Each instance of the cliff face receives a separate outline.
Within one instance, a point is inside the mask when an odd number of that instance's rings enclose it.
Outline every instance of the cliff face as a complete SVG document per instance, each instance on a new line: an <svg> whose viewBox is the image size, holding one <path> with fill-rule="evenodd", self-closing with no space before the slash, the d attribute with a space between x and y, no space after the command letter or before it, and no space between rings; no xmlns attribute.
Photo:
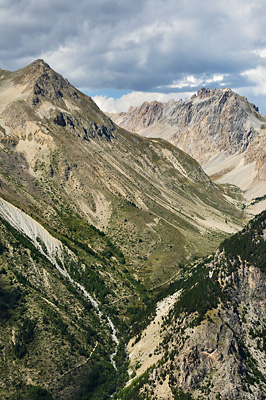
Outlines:
<svg viewBox="0 0 266 400"><path fill-rule="evenodd" d="M125 391L129 399L134 389L138 388L141 398L164 399L194 398L223 399L265 399L266 379L265 333L266 325L266 271L264 258L266 250L265 238L266 216L265 211L241 233L225 241L215 255L210 257L201 263L196 263L191 269L184 272L180 293L174 305L170 307L160 322L161 341L150 355L151 360L145 376L134 382ZM132 370L144 372L141 365L142 343L145 339L145 333L129 348ZM151 322L150 329L156 330L156 323ZM139 349L139 358L135 356L137 348Z"/></svg>
<svg viewBox="0 0 266 400"><path fill-rule="evenodd" d="M229 89L216 89L211 91L208 89L203 88L189 100L176 102L172 100L167 103L152 102L150 103L145 102L140 107L131 107L127 113L121 113L112 116L113 121L119 125L148 137L161 137L170 141L188 153L202 164L204 164L213 156L223 151L233 154L237 152L242 153L246 150L249 145L259 134L264 127L266 119L258 113L258 109L244 98L238 95Z"/></svg>
<svg viewBox="0 0 266 400"><path fill-rule="evenodd" d="M211 90L203 88L189 100L176 102L172 100L165 104L156 102L146 103L139 107L130 108L127 113L121 113L111 116L112 120L119 125L148 137L158 137L166 139L188 153L200 163L206 172L221 183L234 183L246 192L246 197L248 201L266 194L264 159L266 149L265 145L266 119L258 112L258 108L248 102L246 98L240 96L229 89ZM257 183L262 182L262 186Z"/></svg>
<svg viewBox="0 0 266 400"><path fill-rule="evenodd" d="M173 389L177 386L184 390L192 393L195 398L204 395L211 399L215 399L219 393L221 399L264 399L266 364L262 333L264 329L266 312L265 305L265 289L266 283L265 276L259 269L241 263L228 280L232 287L227 303L219 304L217 308L208 311L200 325L193 328L188 327L192 316L182 321L178 318L168 331L172 338L168 344L169 359L164 366L158 369L158 375L162 376L165 371L175 371L169 377L169 386ZM175 332L182 332L182 327L184 331L179 336L180 343L175 344ZM219 261L223 263L224 259L221 255Z"/></svg>

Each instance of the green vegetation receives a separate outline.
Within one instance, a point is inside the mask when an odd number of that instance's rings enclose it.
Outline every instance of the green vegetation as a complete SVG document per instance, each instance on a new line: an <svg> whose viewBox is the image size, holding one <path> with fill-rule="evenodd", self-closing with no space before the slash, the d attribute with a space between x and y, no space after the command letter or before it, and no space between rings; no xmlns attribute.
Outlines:
<svg viewBox="0 0 266 400"><path fill-rule="evenodd" d="M174 395L174 400L191 400L193 399L190 393L186 393L181 389L180 388L178 389L172 388L172 391Z"/></svg>
<svg viewBox="0 0 266 400"><path fill-rule="evenodd" d="M18 287L11 288L8 290L5 288L1 287L2 285L1 283L0 290L0 321L3 322L9 319L11 315L12 311L19 307L23 308L22 307L22 306L24 302L24 294L22 290Z"/></svg>
<svg viewBox="0 0 266 400"><path fill-rule="evenodd" d="M266 199L266 195L258 197L256 197L251 203L251 205L253 205L262 201Z"/></svg>
<svg viewBox="0 0 266 400"><path fill-rule="evenodd" d="M156 302L180 289L184 289L173 312L176 319L183 314L195 313L195 323L200 323L208 310L214 308L226 298L226 291L220 289L216 271L210 278L208 261L186 268L180 264L215 250L226 233L207 229L206 236L201 235L206 228L205 219L223 220L241 225L242 214L221 195L221 189L211 183L195 160L165 141L147 139L119 129L103 114L91 100L77 91L57 74L48 70L34 83L35 75L31 76L32 70L43 70L35 65L10 75L18 83L31 81L32 96L10 104L4 117L11 131L8 140L0 150L1 196L35 219L64 245L64 253L57 260L57 264L66 270L72 279L67 279L27 237L0 218L0 318L1 350L4 355L0 370L5 396L24 399L39 399L63 398L104 400L116 395L121 390L122 399L147 399L149 381L147 372L131 386L122 390L127 378L128 362L125 351L125 344L130 336L139 335L154 315ZM26 135L32 146L33 154L20 153L15 145L25 134L21 127L29 124L32 132ZM107 322L108 315L116 327L120 342L115 358L117 371L109 358L116 348ZM102 318L74 282L81 284L100 304ZM189 399L190 395L177 388L174 392L175 399ZM37 108L47 101L52 105L53 112L42 109L42 119ZM39 240L43 253L47 251L44 244ZM179 273L178 280L167 286ZM234 192L234 197L240 201L240 195ZM28 386L29 376L33 385ZM13 136L12 129L18 129Z"/></svg>
<svg viewBox="0 0 266 400"><path fill-rule="evenodd" d="M34 332L36 325L36 321L27 318L23 318L21 322L20 329L15 338L14 353L17 358L21 359L26 355L27 351L27 345L33 341L34 337Z"/></svg>
<svg viewBox="0 0 266 400"><path fill-rule="evenodd" d="M48 260L34 245L27 237L17 230L10 225L6 220L1 217L0 218L0 224L4 225L8 231L12 234L13 238L25 248L29 249L32 257L34 260L38 261L42 259L46 262L48 262Z"/></svg>
<svg viewBox="0 0 266 400"><path fill-rule="evenodd" d="M240 259L260 268L264 272L266 272L266 244L264 236L264 231L266 228L266 210L253 219L242 231L225 240L220 246L220 250L224 249L226 256L238 264L240 263L239 256Z"/></svg>
<svg viewBox="0 0 266 400"><path fill-rule="evenodd" d="M147 399L146 394L144 393L140 393L139 391L148 381L149 374L147 370L146 372L132 382L128 387L123 389L119 394L118 392L118 399L125 400L134 400L138 399L139 400L143 400Z"/></svg>
<svg viewBox="0 0 266 400"><path fill-rule="evenodd" d="M182 285L182 292L179 299L175 304L174 309L174 314L177 319L183 311L188 315L197 312L197 316L194 321L194 324L199 324L205 317L206 312L217 307L219 302L227 300L225 292L221 290L221 287L217 279L218 277L218 272L214 271L212 275L209 275L210 269L204 263L200 263L192 271L191 275Z"/></svg>
<svg viewBox="0 0 266 400"><path fill-rule="evenodd" d="M197 325L205 318L207 311L217 308L218 304L227 300L228 296L227 291L222 289L218 281L218 270L212 271L210 266L214 258L213 256L203 260L203 261L194 263L190 266L183 267L178 279L158 294L157 301L182 289L179 299L175 304L173 310L170 314L169 319L165 319L165 324L170 324L172 318L178 319L183 312L187 315L197 313L192 324Z"/></svg>
<svg viewBox="0 0 266 400"><path fill-rule="evenodd" d="M6 132L5 128L3 128L0 124L0 131L4 134L6 134Z"/></svg>
<svg viewBox="0 0 266 400"><path fill-rule="evenodd" d="M83 398L89 398L102 399L109 398L117 387L121 387L126 377L126 367L124 346L121 340L116 359L119 364L117 372L110 362L110 355L114 350L114 345L109 331L104 324L100 324L91 304L71 283L65 281L48 259L35 248L29 239L13 228L5 221L0 223L0 240L2 251L0 262L0 314L1 322L0 333L6 348L6 361L0 368L0 374L7 379L4 384L9 388L9 379L4 372L13 365L7 367L6 362L15 357L17 366L13 372L15 378L19 370L18 367L24 365L31 369L31 375L34 385L27 388L23 375L18 377L20 385L12 385L11 393L19 393L19 399L33 399L37 398L52 399L51 395L42 387L44 383L48 385L70 369L70 365L80 364L80 359L90 360L77 370L77 384L74 391ZM110 291L94 265L81 268L81 262L77 262L75 271L74 264L66 259L69 268L75 277L79 277L81 281L104 301ZM8 345L8 337L3 336L9 325L14 327L13 338L14 342L12 346ZM71 381L63 377L62 383L66 379L66 384L71 386ZM92 228L96 237L104 237ZM51 392L57 399L57 387ZM49 294L53 287L53 297ZM98 371L98 379L93 372ZM45 282L45 276L48 281L48 286ZM65 376L71 378L71 374ZM85 373L87 379L83 379Z"/></svg>
<svg viewBox="0 0 266 400"><path fill-rule="evenodd" d="M27 394L24 398L23 400L52 400L53 398L49 392L45 389L39 386L29 385L27 388Z"/></svg>
<svg viewBox="0 0 266 400"><path fill-rule="evenodd" d="M95 400L99 400L97 399L105 400L109 399L111 395L115 392L116 388L116 372L114 368L110 362L106 361L98 361L94 363L92 368L86 377L83 383L82 388L79 393L74 399L77 400L88 400L86 399Z"/></svg>
<svg viewBox="0 0 266 400"><path fill-rule="evenodd" d="M117 258L118 262L125 265L125 258L123 253L105 234L105 233L94 226L88 223L77 215L70 211L65 210L64 212L58 210L58 213L67 232L67 236L63 232L52 231L53 235L56 236L75 253L78 254L78 249L82 249L87 253L93 256L102 262L105 262L113 257ZM100 247L98 245L104 246L105 250L95 250ZM95 245L96 249L91 248L91 244ZM46 229L50 230L49 225Z"/></svg>

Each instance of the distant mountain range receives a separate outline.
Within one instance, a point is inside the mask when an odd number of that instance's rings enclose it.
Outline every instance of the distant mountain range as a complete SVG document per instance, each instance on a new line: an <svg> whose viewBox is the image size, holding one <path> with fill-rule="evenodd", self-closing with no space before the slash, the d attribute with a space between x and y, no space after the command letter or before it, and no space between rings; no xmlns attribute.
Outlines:
<svg viewBox="0 0 266 400"><path fill-rule="evenodd" d="M110 115L113 121L120 126L147 137L154 137L166 139L189 154L199 162L205 171L215 182L234 184L244 191L247 204L251 212L256 213L266 208L266 186L265 153L266 117L260 114L257 107L247 101L247 99L238 95L228 88L211 90L202 88L188 100L176 102L172 100L167 103L160 103L155 101L150 103L145 102L140 107L132 107L126 112Z"/></svg>
<svg viewBox="0 0 266 400"><path fill-rule="evenodd" d="M210 178L195 159L164 139L144 137L121 128L100 110L90 97L85 96L41 59L16 72L0 70L0 393L2 399L41 399L106 400L111 397L119 399L179 399L200 398L262 399L265 392L264 365L265 270L263 262L265 243L265 215L260 216L232 239L230 235L240 231L251 216L246 213L241 190L237 186L217 183ZM249 191L263 182L262 149L264 119L254 107L228 90L214 92L217 98L225 93L219 111L210 91L202 90L191 101L191 115L186 120L188 146L201 154L200 162L210 166L224 156L227 160L239 158L239 165L234 170L238 175L242 164L246 180L249 169L252 173ZM207 116L207 101L222 125L225 104L231 104L230 120L233 128L225 134L214 132L211 123L217 120ZM237 109L233 117L233 104L245 104L249 125L249 135ZM165 109L177 106L173 102L166 105L152 103L156 109ZM193 134L197 128L200 139L198 149ZM204 128L214 134L215 140L204 136ZM195 115L193 109L202 106L202 114ZM179 104L187 109L189 101ZM189 124L194 119L194 132ZM256 204L263 205L262 197Z"/></svg>

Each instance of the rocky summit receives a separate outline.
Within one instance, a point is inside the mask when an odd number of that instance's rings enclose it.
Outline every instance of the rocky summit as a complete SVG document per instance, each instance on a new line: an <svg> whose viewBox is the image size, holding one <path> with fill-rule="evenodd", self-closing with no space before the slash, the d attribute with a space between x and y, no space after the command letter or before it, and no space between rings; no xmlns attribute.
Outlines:
<svg viewBox="0 0 266 400"><path fill-rule="evenodd" d="M245 211L242 192L237 186L220 184L210 178L195 159L164 139L144 137L121 128L100 110L91 98L83 94L41 59L16 72L0 70L0 383L0 397L4 399L46 399L103 400L111 398L124 399L263 399L265 391L265 355L264 348L265 314L264 277L265 217L263 213L242 230L250 217ZM247 111L250 116L250 136L240 127L238 132L243 142L242 150L233 150L227 157L246 157L250 148L264 138L256 123L262 116L249 104ZM212 104L211 92L203 90L190 101L207 108L205 101ZM225 91L225 104L240 100L233 92ZM210 142L201 158L207 163ZM241 126L237 110L233 127ZM152 103L155 109L164 109L163 105ZM237 143L229 131L228 140ZM204 124L194 120L195 128ZM172 101L168 106L176 107Z"/></svg>
<svg viewBox="0 0 266 400"><path fill-rule="evenodd" d="M254 105L248 102L246 98L238 95L228 88L211 90L202 88L187 101L177 101L172 100L167 103L160 103L155 101L151 103L144 103L138 107L131 107L128 112L111 115L112 120L120 126L147 137L158 137L163 138L174 144L192 156L200 163L207 174L216 182L233 184L239 187L244 193L246 204L254 214L265 209L266 179L264 158L265 150L266 118L259 113L259 109Z"/></svg>

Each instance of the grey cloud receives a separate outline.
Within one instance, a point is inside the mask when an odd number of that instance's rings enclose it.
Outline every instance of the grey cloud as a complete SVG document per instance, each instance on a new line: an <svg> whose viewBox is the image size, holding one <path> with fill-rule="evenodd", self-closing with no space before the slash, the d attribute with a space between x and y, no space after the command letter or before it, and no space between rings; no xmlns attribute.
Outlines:
<svg viewBox="0 0 266 400"><path fill-rule="evenodd" d="M80 0L76 2L69 0L54 0L38 1L22 0L18 1L2 0L0 4L0 67L14 70L37 58L43 57L55 69L64 75L76 86L94 90L106 88L149 91L158 91L158 86L163 86L165 91L176 80L180 79L186 74L192 74L196 76L219 73L228 75L226 81L230 85L248 86L247 77L240 75L244 70L257 67L259 61L263 66L265 62L251 51L265 47L266 29L264 21L264 0L258 0L252 4L246 0L227 0L222 2L210 0L134 0Z"/></svg>

